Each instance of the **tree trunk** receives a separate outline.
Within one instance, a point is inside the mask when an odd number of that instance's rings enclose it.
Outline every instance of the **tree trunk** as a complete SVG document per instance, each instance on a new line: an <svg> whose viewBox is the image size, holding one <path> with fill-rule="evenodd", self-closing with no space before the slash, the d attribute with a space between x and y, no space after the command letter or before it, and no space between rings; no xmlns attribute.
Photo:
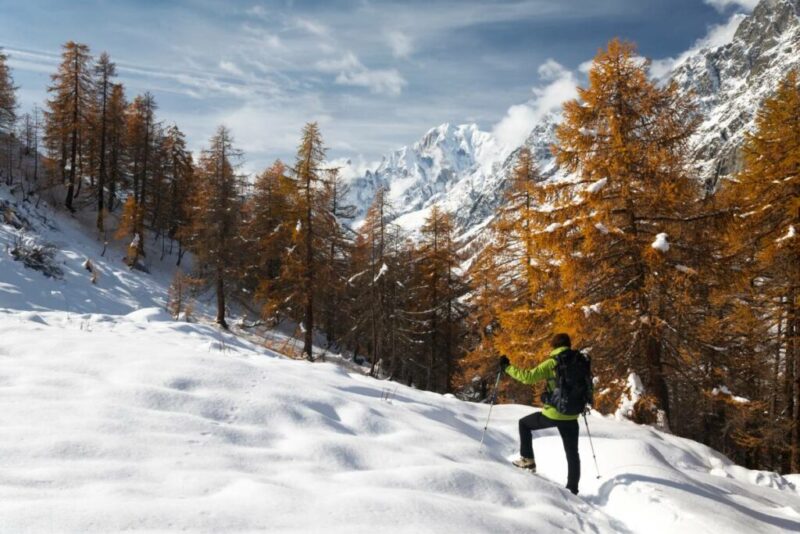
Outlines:
<svg viewBox="0 0 800 534"><path fill-rule="evenodd" d="M656 397L661 408L664 412L667 425L669 425L670 413L670 409L668 387L664 376L663 367L661 360L661 346L658 339L650 335L647 340L646 352L649 380L649 386Z"/></svg>
<svg viewBox="0 0 800 534"><path fill-rule="evenodd" d="M77 128L78 114L77 93L76 95L76 101L73 107L73 120L71 138L70 163L70 168L68 188L65 203L66 208L70 211L74 213L73 203L75 188L77 160Z"/></svg>
<svg viewBox="0 0 800 534"><path fill-rule="evenodd" d="M227 330L228 329L228 325L225 319L225 303L224 280L222 269L218 266L217 271L216 289L217 305L217 315L216 322L223 328Z"/></svg>
<svg viewBox="0 0 800 534"><path fill-rule="evenodd" d="M106 110L107 90L108 80L104 77L103 84L103 88L101 120L101 130L100 153L97 202L97 227L100 232L103 232L104 220L104 191L106 179L105 157L106 153Z"/></svg>
<svg viewBox="0 0 800 534"><path fill-rule="evenodd" d="M313 249L312 216L311 179L310 174L306 179L306 200L307 204L306 223L306 290L305 331L303 352L307 360L313 360L313 308L314 302L313 293Z"/></svg>
<svg viewBox="0 0 800 534"><path fill-rule="evenodd" d="M789 325L787 349L787 367L791 365L793 372L793 409L790 413L792 418L791 447L791 472L795 473L800 472L800 360L798 353L798 337L800 334L800 318L797 307L795 305L796 297L791 294L790 301L791 310L789 315L791 318Z"/></svg>

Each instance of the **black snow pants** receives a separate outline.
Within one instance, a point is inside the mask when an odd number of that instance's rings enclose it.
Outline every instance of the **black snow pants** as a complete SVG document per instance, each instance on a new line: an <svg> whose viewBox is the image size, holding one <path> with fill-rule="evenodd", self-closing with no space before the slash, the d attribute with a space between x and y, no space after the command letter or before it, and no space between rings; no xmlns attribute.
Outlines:
<svg viewBox="0 0 800 534"><path fill-rule="evenodd" d="M577 420L562 421L550 419L538 411L519 420L520 444L520 456L527 458L534 458L531 432L554 427L558 429L562 440L568 466L567 488L574 494L578 494L578 487L580 476L580 460L578 446L579 425Z"/></svg>

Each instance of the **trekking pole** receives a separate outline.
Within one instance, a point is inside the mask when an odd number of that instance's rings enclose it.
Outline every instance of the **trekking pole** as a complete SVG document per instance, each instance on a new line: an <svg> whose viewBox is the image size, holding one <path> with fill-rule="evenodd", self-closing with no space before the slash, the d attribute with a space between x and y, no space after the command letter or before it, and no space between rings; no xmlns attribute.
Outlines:
<svg viewBox="0 0 800 534"><path fill-rule="evenodd" d="M585 425L587 430L587 434L589 438L590 445L594 461L596 472L596 478L600 480L599 470L591 435L588 424L587 416L584 410L583 416Z"/></svg>
<svg viewBox="0 0 800 534"><path fill-rule="evenodd" d="M479 453L482 453L482 448L484 441L485 436L488 428L493 407L496 401L497 395L497 390L499 383L503 371L501 368L498 372L492 394L491 399L490 407L485 426L482 435L479 448Z"/></svg>

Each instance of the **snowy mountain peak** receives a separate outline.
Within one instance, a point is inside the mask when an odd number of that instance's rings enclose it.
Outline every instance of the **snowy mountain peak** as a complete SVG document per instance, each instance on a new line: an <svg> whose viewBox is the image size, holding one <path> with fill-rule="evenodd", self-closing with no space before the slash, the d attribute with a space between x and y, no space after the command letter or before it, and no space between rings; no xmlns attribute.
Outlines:
<svg viewBox="0 0 800 534"><path fill-rule="evenodd" d="M800 67L800 0L762 0L748 17L742 20L730 43L716 48L701 50L687 57L673 72L671 77L684 91L695 95L705 119L695 137L697 165L700 176L707 182L709 188L715 187L720 178L735 172L741 165L740 148L745 132L752 128L756 110L762 101L773 92L777 84L791 69Z"/></svg>
<svg viewBox="0 0 800 534"><path fill-rule="evenodd" d="M694 139L698 179L704 180L712 189L720 178L736 171L740 164L739 150L746 131L752 127L755 111L790 69L800 67L800 0L762 0L748 17L743 16L729 42L716 46L704 41L675 60L670 71L662 79L675 81L683 92L694 96L705 119ZM559 114L547 114L534 126L524 144L509 153L500 146L492 134L481 130L476 124L455 125L444 123L430 130L417 142L389 154L376 169L353 181L353 200L364 214L379 186L387 189L401 225L413 230L419 226L433 203L438 203L455 214L457 225L465 232L481 226L492 218L503 197L503 190L521 147L529 148L545 178L558 172L551 154Z"/></svg>
<svg viewBox="0 0 800 534"><path fill-rule="evenodd" d="M364 176L351 180L351 199L359 208L363 217L376 191L382 187L389 191L389 198L399 216L424 211L436 202L446 202L452 206L457 206L469 201L470 189L464 181L467 176L475 178L491 175L500 162L502 152L492 133L482 131L475 123L456 125L444 123L429 130L413 145L403 147L385 156L375 171L367 171ZM421 213L409 226L416 228L424 217Z"/></svg>
<svg viewBox="0 0 800 534"><path fill-rule="evenodd" d="M753 44L768 42L796 26L800 20L800 0L762 0L754 9L751 15L745 18L737 29L734 39L743 42Z"/></svg>

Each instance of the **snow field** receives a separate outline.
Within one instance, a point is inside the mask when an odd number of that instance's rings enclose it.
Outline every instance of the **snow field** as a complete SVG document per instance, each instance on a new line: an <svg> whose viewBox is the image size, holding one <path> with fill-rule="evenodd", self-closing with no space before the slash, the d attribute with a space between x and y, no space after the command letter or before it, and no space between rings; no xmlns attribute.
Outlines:
<svg viewBox="0 0 800 534"><path fill-rule="evenodd" d="M558 435L553 429L537 435L534 443L540 475L531 475L507 464L517 451L516 420L532 410L523 406L496 406L482 455L477 450L488 407L348 373L336 365L291 361L208 326L173 322L160 310L148 309L121 316L0 310L0 532L87 532L188 530L195 532L545 532L780 532L800 530L800 496L786 478L736 467L707 447L645 427L592 415L590 423L603 477L597 481L583 426L580 445L583 467L580 499L564 491L566 464ZM386 402L381 396L396 389Z"/></svg>

